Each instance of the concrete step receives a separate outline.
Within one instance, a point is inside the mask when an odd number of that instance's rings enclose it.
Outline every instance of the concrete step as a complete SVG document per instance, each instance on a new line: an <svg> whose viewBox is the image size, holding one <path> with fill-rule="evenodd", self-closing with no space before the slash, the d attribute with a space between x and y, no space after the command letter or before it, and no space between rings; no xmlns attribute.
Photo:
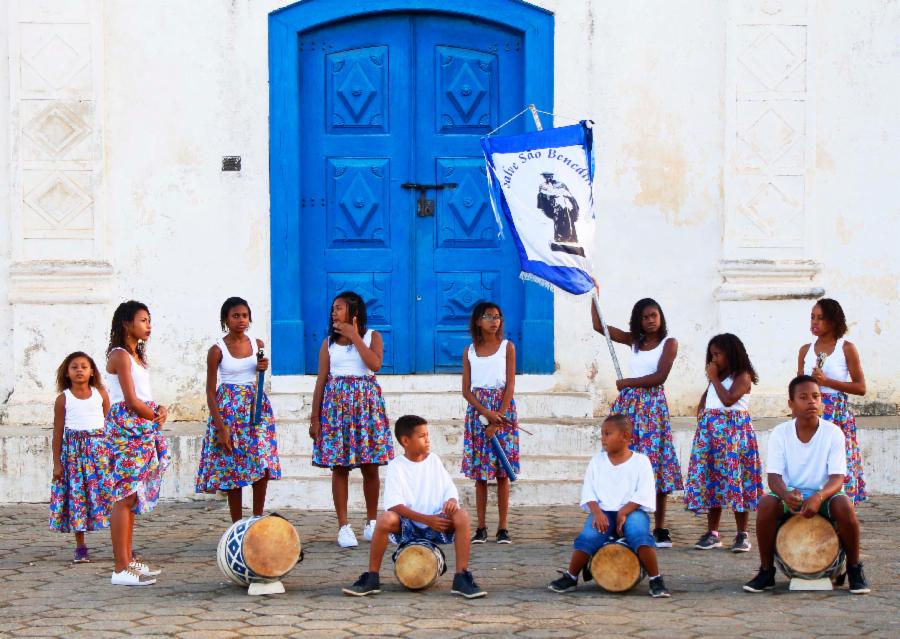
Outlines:
<svg viewBox="0 0 900 639"><path fill-rule="evenodd" d="M449 375L417 376L413 375L379 376L389 418L394 418L407 414L418 414L428 419L439 418L443 420L463 419L467 405L461 393L459 376ZM595 415L595 406L604 406L603 397L584 392L556 389L552 376L517 375L515 396L519 413L521 417L560 418L586 418ZM273 377L269 395L279 420L307 420L310 414L315 378L308 376Z"/></svg>
<svg viewBox="0 0 900 639"><path fill-rule="evenodd" d="M269 483L267 494L267 504L272 508L333 509L330 474L319 477L285 477L279 481ZM548 505L577 503L580 497L582 481L579 477L577 480L520 480L511 484L510 497L510 505ZM350 509L363 509L365 505L362 489L362 480L358 473L352 473L350 480L348 504ZM460 493L461 502L468 508L474 508L474 482L464 479L455 481ZM490 503L495 503L496 491L492 488L488 490ZM249 495L245 495L245 505L249 505Z"/></svg>

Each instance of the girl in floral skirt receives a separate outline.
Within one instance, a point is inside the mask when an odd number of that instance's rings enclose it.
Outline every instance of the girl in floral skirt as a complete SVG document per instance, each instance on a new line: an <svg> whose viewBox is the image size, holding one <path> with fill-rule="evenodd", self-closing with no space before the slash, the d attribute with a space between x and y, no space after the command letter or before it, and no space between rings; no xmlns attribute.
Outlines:
<svg viewBox="0 0 900 639"><path fill-rule="evenodd" d="M628 332L609 325L609 336L613 341L628 345L631 349L630 378L617 380L616 384L619 394L610 410L610 414L625 414L633 421L632 449L648 456L654 469L656 484L656 501L654 537L658 547L672 547L670 532L665 526L666 499L669 493L683 488L681 473L672 438L668 408L663 385L669 374L677 354L678 344L674 338L668 337L665 317L659 304L650 297L637 301L632 310ZM592 303L591 310L594 330L604 333L595 307Z"/></svg>
<svg viewBox="0 0 900 639"><path fill-rule="evenodd" d="M246 334L253 318L248 302L240 297L230 297L222 304L220 315L221 330L228 332L208 350L206 395L210 414L199 465L195 491L199 493L214 493L219 490L227 492L231 519L234 523L242 518L242 487L252 485L253 501L252 512L255 517L263 514L268 480L281 478L274 418L270 402L264 392L261 396L262 407L259 425L253 423L255 398L259 371L267 371L269 360L257 355L264 346L263 341Z"/></svg>
<svg viewBox="0 0 900 639"><path fill-rule="evenodd" d="M495 456L489 440L495 435L514 472L519 473L519 437L516 407L514 397L516 358L514 344L504 338L503 314L499 306L489 301L482 301L474 306L468 327L473 341L465 350L462 357L463 367L462 392L468 404L465 417L464 448L461 471L464 475L476 482L477 527L471 543L484 543L487 539L486 517L487 481L497 479L498 518L497 543L510 544L507 521L510 485L509 478ZM482 416L487 424L481 423Z"/></svg>
<svg viewBox="0 0 900 639"><path fill-rule="evenodd" d="M53 464L50 504L50 529L65 533L74 532L76 545L73 563L86 563L91 561L85 541L85 532L106 528L109 524L111 478L109 466L109 450L104 433L104 417L110 406L108 395L101 382L100 373L91 357L80 351L67 356L57 370L57 389L59 393L54 405Z"/></svg>
<svg viewBox="0 0 900 639"><path fill-rule="evenodd" d="M371 541L375 527L380 484L378 467L393 459L393 445L381 389L375 377L383 362L383 343L380 333L367 328L366 302L357 294L349 291L341 293L333 299L328 336L321 345L318 360L318 376L314 392L309 433L314 442L312 460L313 465L331 469L333 498L339 526L338 543L342 548L355 547L358 543L349 521L347 512L349 473L354 468L360 468L363 478L363 491L366 504L367 520L364 530L364 539Z"/></svg>
<svg viewBox="0 0 900 639"><path fill-rule="evenodd" d="M751 546L748 535L749 512L755 511L763 492L758 446L749 411L750 386L759 380L741 340L734 335L726 333L713 337L708 344L706 356L706 372L709 384L698 405L698 425L694 438L684 499L688 510L707 513L708 529L694 546L703 550L721 547L719 525L723 506L729 506L734 512L737 531L731 552L749 552Z"/></svg>
<svg viewBox="0 0 900 639"><path fill-rule="evenodd" d="M134 556L132 545L135 515L148 513L156 506L163 474L169 463L166 440L159 430L167 418L167 409L153 401L146 355L146 343L151 333L150 313L146 305L136 301L128 301L119 305L113 315L107 358L107 383L111 407L106 417L105 428L110 451L113 484L112 491L113 506L110 521L115 565L111 580L113 585L142 586L154 584L159 572Z"/></svg>
<svg viewBox="0 0 900 639"><path fill-rule="evenodd" d="M868 499L862 464L855 417L849 405L848 394L863 396L867 390L859 355L854 345L843 337L848 329L843 309L837 301L825 297L817 301L812 310L810 329L816 340L800 348L798 358L798 375L807 374L815 378L821 389L824 409L822 418L839 426L845 435L847 459L847 472L845 476L844 491L856 504Z"/></svg>

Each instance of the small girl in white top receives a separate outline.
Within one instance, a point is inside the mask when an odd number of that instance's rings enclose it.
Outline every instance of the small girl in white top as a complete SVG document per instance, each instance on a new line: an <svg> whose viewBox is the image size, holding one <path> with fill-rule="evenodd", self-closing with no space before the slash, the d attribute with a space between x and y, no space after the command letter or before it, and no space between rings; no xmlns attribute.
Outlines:
<svg viewBox="0 0 900 639"><path fill-rule="evenodd" d="M866 384L858 352L852 343L843 338L848 329L843 309L837 301L823 297L812 308L810 330L816 338L812 343L800 347L798 359L798 375L811 375L820 386L824 410L822 418L839 426L846 438L847 468L844 490L856 505L868 498L862 464L855 417L849 404L848 395L866 395Z"/></svg>
<svg viewBox="0 0 900 639"><path fill-rule="evenodd" d="M157 504L163 475L169 463L167 444L160 430L167 418L167 408L153 401L146 355L146 343L152 333L149 308L141 302L131 300L120 304L114 313L111 326L106 368L111 406L106 416L105 427L113 476L112 494L111 533L115 566L111 579L112 585L143 586L154 584L160 570L151 570L148 565L135 556L132 545L135 515L149 513Z"/></svg>
<svg viewBox="0 0 900 639"><path fill-rule="evenodd" d="M337 295L333 301L328 336L321 345L318 360L318 375L314 392L309 432L313 442L312 465L332 469L332 492L339 526L338 545L342 547L354 547L359 544L349 523L347 511L349 474L353 468L360 468L363 478L363 491L366 504L367 520L364 530L364 539L371 541L375 528L380 485L379 466L387 464L394 456L393 443L381 389L375 377L382 364L384 347L380 333L367 328L366 302L356 293L347 291Z"/></svg>
<svg viewBox="0 0 900 639"><path fill-rule="evenodd" d="M57 389L59 393L54 405L54 425L52 445L53 463L50 504L50 529L65 533L74 532L76 544L73 563L86 563L91 561L84 532L103 529L109 525L111 475L109 465L109 451L104 434L104 416L110 405L109 398L100 378L100 373L91 357L80 350L67 356L57 370Z"/></svg>
<svg viewBox="0 0 900 639"><path fill-rule="evenodd" d="M726 333L714 336L708 344L706 356L706 372L709 384L698 405L698 423L694 438L684 498L687 509L707 513L708 528L694 547L703 550L721 547L719 525L723 506L729 506L734 511L737 533L731 548L731 552L748 552L751 547L748 535L749 512L756 510L763 493L758 446L749 411L749 396L751 385L759 381L742 341L734 335Z"/></svg>
<svg viewBox="0 0 900 639"><path fill-rule="evenodd" d="M683 487L680 467L674 446L664 385L677 355L678 344L676 339L668 336L665 316L659 304L653 298L644 298L635 303L631 313L628 332L608 325L610 339L631 347L630 378L617 380L616 385L619 395L610 409L610 414L626 414L633 422L632 449L649 457L655 473L657 495L656 500L654 537L658 548L672 547L671 535L665 525L666 502L668 494ZM594 331L603 332L596 307L592 303L591 310Z"/></svg>
<svg viewBox="0 0 900 639"><path fill-rule="evenodd" d="M476 481L476 498L477 526L472 543L484 543L487 538L486 518L487 482L493 479L497 480L498 518L497 543L506 544L511 543L507 523L510 483L509 478L495 456L489 440L495 435L514 472L519 473L519 438L517 414L514 397L516 358L513 343L504 338L503 314L499 306L489 301L482 301L474 306L470 320L470 332L473 341L465 350L462 356L463 369L462 392L468 403L465 420L464 447L461 471L465 476ZM488 423L485 427L480 416Z"/></svg>
<svg viewBox="0 0 900 639"><path fill-rule="evenodd" d="M258 356L264 345L263 341L246 334L252 322L252 313L247 301L239 297L229 297L220 309L220 325L226 333L208 350L206 394L210 414L197 475L195 491L201 493L227 492L232 523L242 519L242 487L252 485L253 496L252 510L254 517L263 515L268 480L281 478L274 416L268 397L262 392L259 424L254 423L254 409L259 371L266 371L270 360Z"/></svg>

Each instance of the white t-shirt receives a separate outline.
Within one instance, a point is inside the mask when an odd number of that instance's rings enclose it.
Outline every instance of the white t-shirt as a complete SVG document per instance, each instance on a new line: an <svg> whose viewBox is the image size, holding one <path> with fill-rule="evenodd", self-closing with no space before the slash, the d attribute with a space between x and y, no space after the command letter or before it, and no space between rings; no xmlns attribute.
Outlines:
<svg viewBox="0 0 900 639"><path fill-rule="evenodd" d="M823 487L827 482L829 475L846 474L845 438L840 428L834 424L819 418L819 427L809 442L804 443L799 440L796 431L796 420L790 420L779 425L772 430L769 437L768 446L767 472L781 475L787 487L799 489L806 497Z"/></svg>
<svg viewBox="0 0 900 639"><path fill-rule="evenodd" d="M600 451L591 460L587 469L583 485L580 504L583 510L589 513L588 502L595 501L603 511L617 511L630 502L638 504L642 510L649 513L655 511L656 498L655 477L649 457L635 451L627 461L617 465L611 463L605 451Z"/></svg>
<svg viewBox="0 0 900 639"><path fill-rule="evenodd" d="M405 506L418 513L432 515L440 513L446 501L452 498L459 500L458 490L437 454L430 453L422 462L411 461L404 455L397 455L387 466L383 501L385 510L400 505ZM412 522L421 527L426 527L422 523Z"/></svg>

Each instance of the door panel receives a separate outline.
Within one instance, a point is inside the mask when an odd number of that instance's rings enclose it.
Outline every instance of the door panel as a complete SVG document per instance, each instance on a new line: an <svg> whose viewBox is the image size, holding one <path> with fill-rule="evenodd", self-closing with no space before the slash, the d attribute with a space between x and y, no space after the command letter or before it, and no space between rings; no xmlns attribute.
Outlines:
<svg viewBox="0 0 900 639"><path fill-rule="evenodd" d="M341 23L304 33L298 44L300 51L301 175L301 240L303 284L302 310L306 322L305 367L308 374L316 372L319 347L326 334L331 299L343 290L354 290L368 302L369 326L385 336L384 373L410 371L408 344L395 345L394 335L408 335L411 317L409 292L411 288L410 237L407 200L397 185L410 174L410 143L409 110L404 108L410 93L410 17L397 15Z"/></svg>
<svg viewBox="0 0 900 639"><path fill-rule="evenodd" d="M523 69L520 40L515 33L493 25L465 19L442 16L423 16L415 22L416 114L416 181L441 184L455 183L457 188L437 191L435 217L416 218L416 369L450 372L460 371L462 352L469 341L468 324L472 308L481 298L496 301L504 311L507 335L518 342L521 334L523 286L519 278L518 258L510 237L500 239L489 200L479 139L522 108Z"/></svg>

